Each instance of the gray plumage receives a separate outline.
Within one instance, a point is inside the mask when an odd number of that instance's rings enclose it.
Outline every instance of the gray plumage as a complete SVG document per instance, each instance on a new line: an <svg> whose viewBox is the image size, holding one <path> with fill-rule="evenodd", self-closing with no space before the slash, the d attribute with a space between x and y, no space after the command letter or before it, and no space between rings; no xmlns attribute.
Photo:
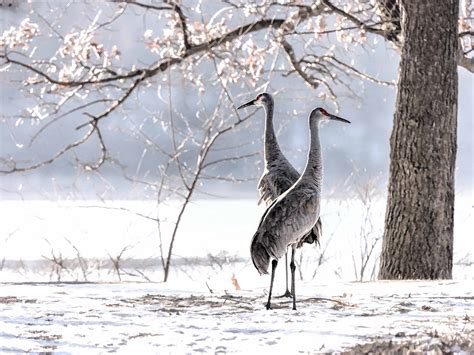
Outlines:
<svg viewBox="0 0 474 355"><path fill-rule="evenodd" d="M269 262L273 259L271 283L267 308L270 308L270 302L274 273L277 262L287 251L288 246L292 247L292 259L291 263L292 277L293 309L296 309L294 286L294 250L304 242L307 234L311 232L319 218L322 181L322 153L319 135L319 125L322 120L327 119L337 120L349 123L349 121L327 113L323 108L317 108L311 112L309 119L310 135L310 147L306 166L304 172L292 186L271 203L263 215L257 230L251 241L251 258L259 273L264 274L268 273Z"/></svg>
<svg viewBox="0 0 474 355"><path fill-rule="evenodd" d="M279 147L274 130L273 123L274 101L271 95L267 93L263 93L261 99L264 105L266 111L265 142L264 147L265 169L258 183L258 188L261 198L268 206L278 197L287 190L299 179L300 175L292 165L286 158ZM302 243L315 243L319 244L322 234L322 225L319 217L317 222L310 232L302 239Z"/></svg>
<svg viewBox="0 0 474 355"><path fill-rule="evenodd" d="M257 231L253 237L251 244L251 256L254 264L260 274L267 274L270 259L279 259L285 255L288 246L301 246L305 236L312 229L315 224L320 211L320 193L316 192L315 187L308 181L298 181L297 185L286 192L276 199L265 212L261 220ZM258 249L262 249L266 252L264 252Z"/></svg>
<svg viewBox="0 0 474 355"><path fill-rule="evenodd" d="M253 105L264 107L265 111L264 155L264 163L265 161L264 171L258 183L258 190L260 195L259 204L262 200L266 203L267 207L279 196L291 187L298 179L300 175L283 154L278 144L274 130L273 124L274 102L273 97L267 93L258 94L255 99L241 105L238 109ZM319 244L322 236L322 227L321 220L319 219L310 232L309 231L298 246L300 248L304 242L310 244L314 243ZM285 270L286 290L282 297L292 297L288 287L288 266L287 255L285 255Z"/></svg>
<svg viewBox="0 0 474 355"><path fill-rule="evenodd" d="M239 109L252 105L263 106L266 112L264 142L264 158L265 164L264 171L258 183L258 189L260 196L259 204L263 200L268 207L278 197L292 186L298 179L301 176L288 160L282 152L277 141L273 125L274 100L270 94L266 93L258 94L255 99L239 107ZM319 219L311 231L303 238L302 243L319 243L322 235L322 227L321 220Z"/></svg>

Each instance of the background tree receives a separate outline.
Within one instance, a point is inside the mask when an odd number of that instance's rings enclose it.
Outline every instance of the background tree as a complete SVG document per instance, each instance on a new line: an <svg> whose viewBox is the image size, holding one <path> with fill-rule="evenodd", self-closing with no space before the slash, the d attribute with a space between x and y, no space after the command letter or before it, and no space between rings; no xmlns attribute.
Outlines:
<svg viewBox="0 0 474 355"><path fill-rule="evenodd" d="M453 253L454 175L455 171L458 88L457 61L458 49L458 21L459 5L457 0L444 1L401 1L402 17L401 26L402 48L394 125L391 140L389 190L379 279L443 279L452 277Z"/></svg>
<svg viewBox="0 0 474 355"><path fill-rule="evenodd" d="M3 112L2 125L12 145L19 149L14 154L2 152L0 171L4 176L27 172L52 165L70 163L82 184L92 175L105 182L106 189L97 197L104 198L114 187L102 173L113 170L157 199L156 219L163 269L167 280L175 240L188 203L197 194L216 194L205 187L208 181L244 182L255 177L251 174L234 175L233 165L252 160L261 149L252 138L241 142L236 133L244 129L250 137L255 124L235 111L235 102L241 102L247 93L266 90L274 77L297 77L310 88L305 97L338 107L338 95L359 96L356 78L384 85L393 85L392 81L382 80L358 68L350 51L355 48L369 49L376 38L385 38L398 50L405 49L405 39L400 31L399 6L398 1L386 0L375 3L364 1L251 2L245 1L178 2L166 0L158 2L125 1L112 3L98 2L89 5L80 27L69 24L62 13L77 11L78 3L34 2L27 5L30 13L19 25L5 31L0 39L1 76L13 83L19 79L23 86L19 96L24 107L17 113ZM462 42L457 63L473 73L474 65L469 45L472 33L469 21L472 10L468 4L460 21L462 30L458 38ZM132 166L124 161L120 142L125 139L137 142ZM178 202L171 229L162 228L168 216L162 216L160 206ZM138 40L121 47L112 43L124 30L137 32ZM429 136L432 132L420 130L426 151L433 151L437 143ZM439 226L447 230L446 238L452 238L452 220L446 219ZM24 144L17 139L17 132L26 132L30 141ZM93 162L85 152L95 145L96 158ZM439 167L440 174L450 175L452 165ZM397 142L400 147L411 147L412 142L403 138ZM401 191L391 174L390 190ZM412 78L400 76L400 88L404 86ZM145 169L147 160L157 164L157 169ZM394 254L394 245L386 246L387 254ZM408 216L414 211L410 209L399 212ZM134 27L129 20L140 18ZM398 207L392 203L387 214ZM429 223L429 218L415 223ZM60 135L64 140L50 139ZM34 160L29 156L39 151ZM114 123L125 121L125 126Z"/></svg>

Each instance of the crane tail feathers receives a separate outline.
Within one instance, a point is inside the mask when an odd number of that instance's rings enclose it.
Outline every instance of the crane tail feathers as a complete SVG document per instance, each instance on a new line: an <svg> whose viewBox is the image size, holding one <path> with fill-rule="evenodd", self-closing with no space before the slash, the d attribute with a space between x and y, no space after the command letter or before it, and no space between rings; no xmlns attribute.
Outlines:
<svg viewBox="0 0 474 355"><path fill-rule="evenodd" d="M259 242L255 236L254 237L251 244L251 258L254 265L260 274L268 274L268 269L270 261L270 256L263 245Z"/></svg>
<svg viewBox="0 0 474 355"><path fill-rule="evenodd" d="M322 235L322 224L320 219L319 218L316 224L315 224L311 230L307 233L303 239L299 242L298 247L301 247L303 243L306 243L311 244L315 243L316 246L319 246Z"/></svg>

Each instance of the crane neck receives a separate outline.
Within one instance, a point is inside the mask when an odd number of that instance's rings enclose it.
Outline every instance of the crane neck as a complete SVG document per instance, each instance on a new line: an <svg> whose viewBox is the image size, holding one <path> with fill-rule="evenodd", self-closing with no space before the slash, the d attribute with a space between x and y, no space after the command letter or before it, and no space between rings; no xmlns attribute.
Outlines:
<svg viewBox="0 0 474 355"><path fill-rule="evenodd" d="M266 161L269 162L279 159L281 155L281 151L277 141L274 129L273 122L273 118L274 106L273 102L268 102L264 107L266 115L265 123L264 142L264 156Z"/></svg>
<svg viewBox="0 0 474 355"><path fill-rule="evenodd" d="M310 144L307 163L304 171L302 175L301 179L313 185L321 192L322 184L323 168L322 151L319 132L319 120L314 119L310 119L309 127L310 129Z"/></svg>

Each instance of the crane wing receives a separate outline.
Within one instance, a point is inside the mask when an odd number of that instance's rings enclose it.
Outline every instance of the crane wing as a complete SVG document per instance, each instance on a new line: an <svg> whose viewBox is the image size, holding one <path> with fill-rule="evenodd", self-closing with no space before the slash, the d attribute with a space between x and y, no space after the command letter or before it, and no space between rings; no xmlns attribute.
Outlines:
<svg viewBox="0 0 474 355"><path fill-rule="evenodd" d="M299 178L299 174L283 155L280 151L281 157L273 161L267 162L265 170L259 181L258 186L260 197L259 203L263 200L268 206L274 200L291 187Z"/></svg>
<svg viewBox="0 0 474 355"><path fill-rule="evenodd" d="M320 241L322 237L322 225L321 218L318 218L318 220L309 233L307 233L305 237L300 240L302 241L299 242L297 247L300 248L303 244L304 243L311 244L315 243L318 247L320 245Z"/></svg>
<svg viewBox="0 0 474 355"><path fill-rule="evenodd" d="M262 217L257 232L254 236L265 249L272 258L280 259L286 252L287 246L295 243L299 243L300 239L314 227L316 218L319 213L319 205L314 198L302 192L291 190L282 195L269 206Z"/></svg>

